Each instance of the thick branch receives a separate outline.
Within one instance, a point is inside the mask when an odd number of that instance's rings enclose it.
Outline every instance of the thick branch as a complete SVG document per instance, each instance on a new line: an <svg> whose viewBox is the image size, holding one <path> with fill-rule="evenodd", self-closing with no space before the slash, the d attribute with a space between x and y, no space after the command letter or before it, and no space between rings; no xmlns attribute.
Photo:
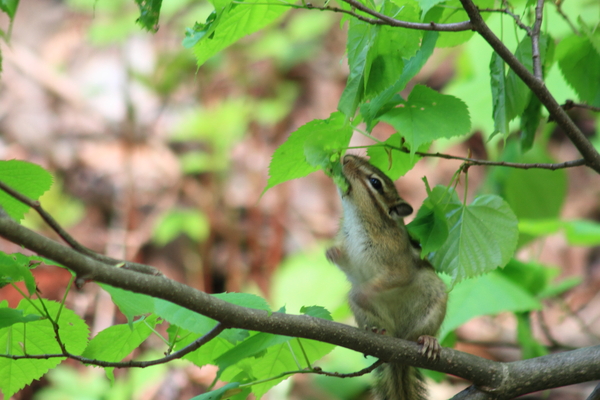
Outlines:
<svg viewBox="0 0 600 400"><path fill-rule="evenodd" d="M546 108L551 116L562 129L581 154L586 161L586 165L600 173L600 155L595 149L589 141L569 117L545 86L544 82L538 79L522 64L518 60L502 42L491 30L487 25L481 16L477 7L471 0L460 0L473 25L473 29L479 33L497 53L523 81Z"/></svg>
<svg viewBox="0 0 600 400"><path fill-rule="evenodd" d="M64 265L76 273L78 282L91 280L127 290L148 295L166 300L219 321L225 328L238 328L317 340L344 347L377 357L386 362L395 361L452 374L474 382L479 390L492 393L497 398L509 398L525 393L529 390L538 390L587 381L600 378L597 362L600 357L600 346L593 347L508 364L495 362L447 348L442 349L439 361L429 360L420 354L420 347L415 343L367 332L345 325L317 318L277 313L270 314L265 311L245 308L228 303L185 285L168 279L113 267L92 259L23 227L2 212L0 216L0 236ZM535 383L532 376L545 378Z"/></svg>

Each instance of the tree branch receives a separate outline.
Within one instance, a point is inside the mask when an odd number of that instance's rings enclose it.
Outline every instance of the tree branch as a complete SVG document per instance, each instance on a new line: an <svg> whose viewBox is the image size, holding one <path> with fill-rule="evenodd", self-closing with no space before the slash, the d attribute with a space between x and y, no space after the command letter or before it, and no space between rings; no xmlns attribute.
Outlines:
<svg viewBox="0 0 600 400"><path fill-rule="evenodd" d="M492 12L503 13L508 15L513 18L518 27L526 31L527 35L530 36L532 32L530 27L524 24L521 20L519 16L515 14L507 8L505 9L499 9L486 8L482 9L479 9L480 12Z"/></svg>
<svg viewBox="0 0 600 400"><path fill-rule="evenodd" d="M432 22L428 23L418 23L398 20L378 12L367 7L358 1L356 0L341 0L353 7L372 16L390 26L407 28L409 29L433 31L448 32L455 32L473 30L474 27L470 21L465 21L456 23L440 24Z"/></svg>
<svg viewBox="0 0 600 400"><path fill-rule="evenodd" d="M82 245L78 242L47 212L43 209L39 201L36 201L20 193L0 180L0 188L15 199L28 206L34 209L38 214L48 225L53 230L71 247L78 252L101 262L114 266L123 266L124 268L147 274L162 276L162 273L153 267L146 265L127 261L117 260L112 258L95 252Z"/></svg>
<svg viewBox="0 0 600 400"><path fill-rule="evenodd" d="M600 155L598 152L561 107L546 87L543 81L538 79L522 64L518 60L486 24L472 0L460 0L471 21L474 30L480 34L497 53L523 81L538 98L545 107L556 122L562 129L582 155L588 166L600 174Z"/></svg>
<svg viewBox="0 0 600 400"><path fill-rule="evenodd" d="M0 354L0 358L7 358L15 360L22 359L38 359L61 358L70 358L85 364L93 365L102 367L125 368L143 368L166 363L175 359L178 359L196 350L220 334L225 329L223 325L219 323L207 333L182 349L159 359L144 361L138 361L112 362L88 358L73 354L67 351L58 337L59 344L63 351L61 354L25 355L4 355Z"/></svg>
<svg viewBox="0 0 600 400"><path fill-rule="evenodd" d="M600 346L591 347L512 363L499 363L447 348L442 349L439 360L430 360L420 354L420 348L416 343L368 332L342 324L312 317L274 313L233 305L185 285L166 278L143 274L109 266L57 243L24 227L14 221L2 210L0 214L0 236L64 265L76 273L79 285L90 280L166 300L219 321L223 328L237 328L316 340L344 347L379 358L384 362L392 361L452 374L474 382L479 392L493 393L494 398L510 398L533 391L582 382L600 378L597 362L600 357Z"/></svg>
<svg viewBox="0 0 600 400"><path fill-rule="evenodd" d="M572 100L566 100L566 102L562 105L560 106L565 110L569 110L575 108L581 108L590 110L596 112L600 112L600 107L591 106L583 103L576 103Z"/></svg>
<svg viewBox="0 0 600 400"><path fill-rule="evenodd" d="M531 36L532 44L532 50L533 72L535 77L539 80L543 79L542 73L541 62L541 58L539 44L539 40L543 15L544 0L537 0L535 11L535 20Z"/></svg>
<svg viewBox="0 0 600 400"><path fill-rule="evenodd" d="M587 165L585 159L580 159L558 163L520 163L500 161L493 161L470 158L450 155L442 153L436 153L418 152L413 153L423 157L432 157L462 161L471 166L493 166L508 167L520 169L540 169L555 170L583 166ZM387 144L384 146L409 154L412 152L405 147L399 147Z"/></svg>

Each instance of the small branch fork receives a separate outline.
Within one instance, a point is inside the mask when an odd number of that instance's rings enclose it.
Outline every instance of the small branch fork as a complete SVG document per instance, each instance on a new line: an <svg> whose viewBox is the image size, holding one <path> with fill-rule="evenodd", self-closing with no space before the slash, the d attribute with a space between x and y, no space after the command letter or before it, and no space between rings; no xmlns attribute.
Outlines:
<svg viewBox="0 0 600 400"><path fill-rule="evenodd" d="M92 258L96 260L112 266L120 266L124 268L151 275L162 276L161 272L150 266L133 262L117 260L112 258L95 252L78 243L51 215L42 208L39 202L31 199L16 191L0 180L0 189L4 191L12 197L35 210L38 214L48 225L60 237L71 247L76 251L84 255Z"/></svg>

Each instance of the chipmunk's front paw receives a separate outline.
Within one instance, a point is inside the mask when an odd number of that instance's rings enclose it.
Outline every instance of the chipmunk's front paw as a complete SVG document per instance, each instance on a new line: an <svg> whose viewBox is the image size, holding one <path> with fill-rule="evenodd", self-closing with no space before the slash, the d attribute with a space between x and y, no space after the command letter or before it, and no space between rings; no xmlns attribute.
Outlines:
<svg viewBox="0 0 600 400"><path fill-rule="evenodd" d="M343 256L342 252L340 248L335 246L327 249L325 255L326 253L326 257L331 263L335 264L338 264L340 260L341 260Z"/></svg>
<svg viewBox="0 0 600 400"><path fill-rule="evenodd" d="M426 355L428 359L432 359L434 360L438 358L441 352L442 347L440 345L438 341L435 337L427 335L423 335L418 338L417 343L422 345L421 354Z"/></svg>

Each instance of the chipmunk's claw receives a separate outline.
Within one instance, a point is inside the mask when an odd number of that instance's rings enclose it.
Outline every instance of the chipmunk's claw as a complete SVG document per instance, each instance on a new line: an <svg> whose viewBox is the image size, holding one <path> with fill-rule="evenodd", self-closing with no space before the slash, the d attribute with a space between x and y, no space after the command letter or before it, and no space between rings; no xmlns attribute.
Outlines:
<svg viewBox="0 0 600 400"><path fill-rule="evenodd" d="M428 335L423 335L418 338L417 343L422 345L421 354L426 355L428 359L431 359L435 360L439 358L442 348L436 338Z"/></svg>

